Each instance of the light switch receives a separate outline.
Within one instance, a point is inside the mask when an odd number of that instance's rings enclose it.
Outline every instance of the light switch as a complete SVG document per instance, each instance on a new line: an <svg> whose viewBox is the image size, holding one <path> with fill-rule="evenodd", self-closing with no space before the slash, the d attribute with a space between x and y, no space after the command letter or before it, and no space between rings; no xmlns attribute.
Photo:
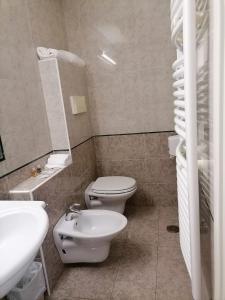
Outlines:
<svg viewBox="0 0 225 300"><path fill-rule="evenodd" d="M87 112L86 100L85 96L70 96L70 100L72 112L72 114L77 114Z"/></svg>

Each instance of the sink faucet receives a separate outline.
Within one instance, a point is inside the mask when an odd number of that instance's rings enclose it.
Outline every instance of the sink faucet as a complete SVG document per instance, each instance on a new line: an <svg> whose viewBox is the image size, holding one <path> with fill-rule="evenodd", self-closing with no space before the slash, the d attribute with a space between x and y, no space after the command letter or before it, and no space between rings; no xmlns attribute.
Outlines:
<svg viewBox="0 0 225 300"><path fill-rule="evenodd" d="M67 208L66 213L65 220L67 221L74 220L72 219L78 218L81 213L81 205L79 203L75 203L71 205Z"/></svg>

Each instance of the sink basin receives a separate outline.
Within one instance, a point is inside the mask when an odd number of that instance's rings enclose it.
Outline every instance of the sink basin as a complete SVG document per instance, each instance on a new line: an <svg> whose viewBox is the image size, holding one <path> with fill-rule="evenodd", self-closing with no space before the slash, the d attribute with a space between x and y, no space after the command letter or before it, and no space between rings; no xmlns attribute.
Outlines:
<svg viewBox="0 0 225 300"><path fill-rule="evenodd" d="M74 235L78 237L98 239L102 239L114 237L117 234L127 225L127 221L126 217L119 213L114 213L113 211L103 210L94 210L83 210L81 215L78 219L77 224L74 228Z"/></svg>
<svg viewBox="0 0 225 300"><path fill-rule="evenodd" d="M28 267L34 259L46 235L48 228L48 217L43 207L43 202L35 201L0 201L0 298L6 295L17 283L24 275Z"/></svg>

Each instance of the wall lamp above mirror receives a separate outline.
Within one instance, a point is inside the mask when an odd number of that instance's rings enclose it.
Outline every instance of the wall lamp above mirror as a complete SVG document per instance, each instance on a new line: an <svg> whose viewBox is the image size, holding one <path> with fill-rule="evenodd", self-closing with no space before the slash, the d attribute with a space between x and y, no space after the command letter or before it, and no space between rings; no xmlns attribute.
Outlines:
<svg viewBox="0 0 225 300"><path fill-rule="evenodd" d="M104 52L106 51L102 51L101 55L98 55L98 59L99 58L105 62L112 65L116 65L118 63L108 55Z"/></svg>

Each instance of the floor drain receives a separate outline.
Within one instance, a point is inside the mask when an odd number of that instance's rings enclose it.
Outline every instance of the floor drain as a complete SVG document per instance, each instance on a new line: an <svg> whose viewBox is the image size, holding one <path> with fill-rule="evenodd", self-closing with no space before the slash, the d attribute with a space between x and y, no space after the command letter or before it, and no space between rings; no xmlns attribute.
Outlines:
<svg viewBox="0 0 225 300"><path fill-rule="evenodd" d="M179 227L176 225L171 225L167 226L167 231L173 233L178 233L179 231Z"/></svg>

